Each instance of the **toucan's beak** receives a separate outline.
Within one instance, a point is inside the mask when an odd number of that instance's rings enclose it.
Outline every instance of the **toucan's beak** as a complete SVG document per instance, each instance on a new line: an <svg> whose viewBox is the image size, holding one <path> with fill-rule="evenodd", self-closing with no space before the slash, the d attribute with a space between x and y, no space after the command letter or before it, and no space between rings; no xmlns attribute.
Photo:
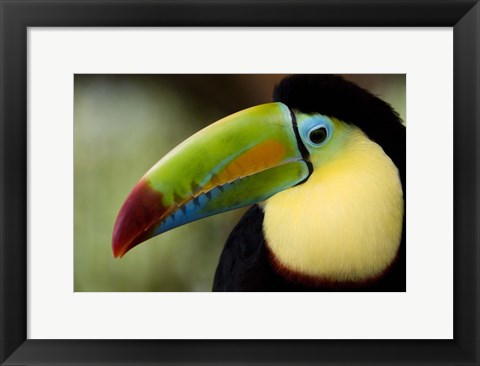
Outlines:
<svg viewBox="0 0 480 366"><path fill-rule="evenodd" d="M121 257L129 250L138 244L154 236L189 222L208 216L255 203L264 200L278 192L297 184L308 177L309 170L299 150L291 113L288 107L281 103L269 103L244 110L229 116L203 129L176 147L147 172L134 188L122 206L114 226L112 245L114 256Z"/></svg>

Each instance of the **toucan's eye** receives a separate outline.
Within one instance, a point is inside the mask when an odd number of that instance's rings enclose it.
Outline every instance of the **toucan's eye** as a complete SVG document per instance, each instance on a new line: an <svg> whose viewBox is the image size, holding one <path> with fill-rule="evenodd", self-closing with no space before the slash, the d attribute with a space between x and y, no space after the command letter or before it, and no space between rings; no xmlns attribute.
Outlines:
<svg viewBox="0 0 480 366"><path fill-rule="evenodd" d="M311 142L317 145L322 144L326 140L328 136L328 132L326 127L322 126L317 128L313 129L309 132L309 138Z"/></svg>
<svg viewBox="0 0 480 366"><path fill-rule="evenodd" d="M334 136L334 123L329 117L318 114L306 114L298 112L295 114L300 137L307 148L315 149L324 145Z"/></svg>

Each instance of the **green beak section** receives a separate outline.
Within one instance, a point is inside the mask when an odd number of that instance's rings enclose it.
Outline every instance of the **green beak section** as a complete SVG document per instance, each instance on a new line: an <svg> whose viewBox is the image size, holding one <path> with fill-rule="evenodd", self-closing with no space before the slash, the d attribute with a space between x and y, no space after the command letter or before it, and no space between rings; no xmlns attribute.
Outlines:
<svg viewBox="0 0 480 366"><path fill-rule="evenodd" d="M269 103L244 110L229 116L203 129L176 147L147 172L130 194L121 209L114 227L112 246L115 257L121 257L130 249L147 239L176 227L201 218L259 202L306 179L310 172L298 148L290 110L283 103Z"/></svg>

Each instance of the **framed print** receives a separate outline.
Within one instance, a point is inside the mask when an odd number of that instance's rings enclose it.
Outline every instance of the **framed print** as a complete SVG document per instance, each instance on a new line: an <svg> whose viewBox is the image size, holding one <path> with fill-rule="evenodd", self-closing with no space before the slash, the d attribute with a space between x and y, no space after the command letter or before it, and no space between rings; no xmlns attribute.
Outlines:
<svg viewBox="0 0 480 366"><path fill-rule="evenodd" d="M479 296L478 190L479 8L477 1L301 2L242 2L94 1L2 1L1 136L1 363L7 365L30 364L188 364L192 363L251 364L478 364ZM364 141L355 147L356 165L365 175L377 155L383 172L398 171L400 177L380 183L370 192L397 192L407 199L380 215L396 248L402 236L406 246L400 281L379 291L324 287L335 271L315 283L305 258L271 245L290 233L269 207L276 207L270 197L294 186L297 193L323 167L325 155L335 161L336 148L316 159L317 152L332 146L349 146L345 141ZM316 284L313 292L293 292L266 275L260 287L252 290L251 282L231 283L214 275L221 249L239 216L231 216L231 224L206 220L204 234L195 233L194 223L182 227L186 236L169 236L162 242L133 246L164 231L205 216L260 201L269 226L258 231L267 238L270 263L284 264L288 283ZM307 92L298 100L290 90L302 80L314 84L343 83L342 96L363 93L362 106L382 100L394 108L380 109L395 120L395 129L406 130L406 147L395 150L399 143L381 142L387 132L377 133L364 126L365 119L376 119L373 106L358 120L333 89L319 98L337 103L338 109L316 110ZM250 128L251 113L272 116L272 126ZM168 214L146 211L151 203L134 204L148 183L148 200ZM343 257L342 275L371 278L352 269L354 264ZM382 273L399 259L369 261ZM362 236L345 225L334 235ZM241 110L232 116L226 133L220 118ZM367 143L369 147L365 165L357 156ZM373 212L367 209L345 221L350 223ZM213 157L198 141L216 145ZM177 183L156 180L160 170ZM334 145L340 130L351 135ZM290 167L273 176L272 170L285 165ZM208 292L212 288L232 291L222 294ZM215 121L206 132L188 137ZM203 125L189 125L184 121L196 119ZM188 252L189 239L199 250ZM263 158L260 170L250 167ZM229 263L222 254L219 267Z"/></svg>

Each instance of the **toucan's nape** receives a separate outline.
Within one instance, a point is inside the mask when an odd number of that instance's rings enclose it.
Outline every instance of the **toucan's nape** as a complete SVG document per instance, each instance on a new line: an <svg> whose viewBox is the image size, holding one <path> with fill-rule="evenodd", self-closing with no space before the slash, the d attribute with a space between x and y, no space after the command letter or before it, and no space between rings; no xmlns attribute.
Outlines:
<svg viewBox="0 0 480 366"><path fill-rule="evenodd" d="M119 257L148 238L197 219L247 205L252 205L228 238L216 272L213 291L405 291L405 129L398 116L389 105L358 86L335 75L297 75L283 79L274 91L274 102L238 112L217 122L197 133L169 153L145 174L124 203L115 224L112 243L114 255Z"/></svg>

